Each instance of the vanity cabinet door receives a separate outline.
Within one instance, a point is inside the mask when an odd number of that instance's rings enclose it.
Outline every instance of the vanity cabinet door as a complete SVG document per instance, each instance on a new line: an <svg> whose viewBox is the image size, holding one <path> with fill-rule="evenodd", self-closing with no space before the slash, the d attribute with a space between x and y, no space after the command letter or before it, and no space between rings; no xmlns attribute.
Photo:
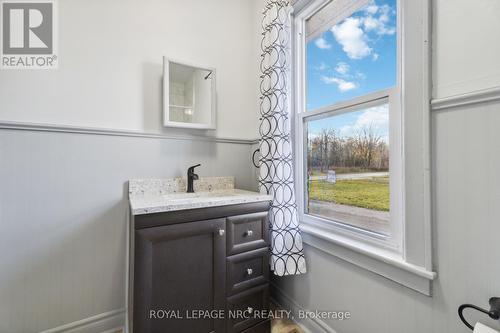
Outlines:
<svg viewBox="0 0 500 333"><path fill-rule="evenodd" d="M210 319L193 319L194 311L225 310L226 243L225 230L225 218L141 229L135 232L134 300L133 323L134 333L224 333L224 320Z"/></svg>

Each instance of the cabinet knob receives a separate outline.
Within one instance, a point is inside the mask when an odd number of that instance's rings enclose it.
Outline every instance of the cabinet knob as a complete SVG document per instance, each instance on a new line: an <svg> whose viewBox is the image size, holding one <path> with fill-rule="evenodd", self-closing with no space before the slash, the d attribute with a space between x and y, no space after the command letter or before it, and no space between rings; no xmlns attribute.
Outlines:
<svg viewBox="0 0 500 333"><path fill-rule="evenodd" d="M252 230L248 230L246 233L247 238L248 237L252 237L253 235L253 231Z"/></svg>
<svg viewBox="0 0 500 333"><path fill-rule="evenodd" d="M253 313L254 309L252 307L248 307L247 310L248 313L251 314Z"/></svg>
<svg viewBox="0 0 500 333"><path fill-rule="evenodd" d="M225 230L223 229L219 229L218 232L220 236L224 236L225 232Z"/></svg>
<svg viewBox="0 0 500 333"><path fill-rule="evenodd" d="M253 269L251 268L247 268L247 275L251 276L253 273Z"/></svg>

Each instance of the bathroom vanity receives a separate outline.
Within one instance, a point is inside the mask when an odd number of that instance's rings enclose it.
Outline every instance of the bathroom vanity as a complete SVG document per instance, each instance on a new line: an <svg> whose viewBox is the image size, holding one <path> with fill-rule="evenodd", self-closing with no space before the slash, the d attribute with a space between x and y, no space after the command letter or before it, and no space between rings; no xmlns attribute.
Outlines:
<svg viewBox="0 0 500 333"><path fill-rule="evenodd" d="M185 193L186 184L184 179L144 180L132 180L128 183L131 212L129 239L128 325L130 333L220 333L225 332L270 333L270 323L263 316L269 309L268 218L271 196L234 189L234 179L230 177L210 177L194 181L195 193Z"/></svg>

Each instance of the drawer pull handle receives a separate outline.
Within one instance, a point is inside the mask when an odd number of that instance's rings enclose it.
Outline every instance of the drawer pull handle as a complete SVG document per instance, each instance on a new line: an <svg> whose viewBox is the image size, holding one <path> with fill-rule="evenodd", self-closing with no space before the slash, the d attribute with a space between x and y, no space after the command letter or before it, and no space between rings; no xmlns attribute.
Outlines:
<svg viewBox="0 0 500 333"><path fill-rule="evenodd" d="M224 236L225 232L225 230L224 229L220 229L218 230L219 236Z"/></svg>
<svg viewBox="0 0 500 333"><path fill-rule="evenodd" d="M254 309L252 307L248 307L247 310L248 313L251 314L253 313Z"/></svg>
<svg viewBox="0 0 500 333"><path fill-rule="evenodd" d="M247 275L250 276L253 274L253 269L251 268L247 268Z"/></svg>
<svg viewBox="0 0 500 333"><path fill-rule="evenodd" d="M252 237L253 235L253 231L251 230L249 230L244 234L248 237Z"/></svg>

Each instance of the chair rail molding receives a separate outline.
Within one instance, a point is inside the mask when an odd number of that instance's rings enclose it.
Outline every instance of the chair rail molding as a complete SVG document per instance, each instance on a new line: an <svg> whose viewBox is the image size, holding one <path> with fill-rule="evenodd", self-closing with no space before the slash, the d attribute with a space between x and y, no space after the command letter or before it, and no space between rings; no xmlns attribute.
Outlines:
<svg viewBox="0 0 500 333"><path fill-rule="evenodd" d="M467 93L446 97L433 99L431 101L431 107L433 111L438 111L461 107L462 106L467 106L489 102L500 101L500 87L495 87L493 88L469 92Z"/></svg>
<svg viewBox="0 0 500 333"><path fill-rule="evenodd" d="M0 120L0 129L13 130L35 131L42 132L65 133L112 136L130 137L145 138L151 138L167 140L180 140L203 141L207 141L219 143L226 143L252 145L259 142L258 138L251 139L229 138L223 137L196 135L183 135L165 134L158 132L150 132L131 130L118 130L106 128L73 126L38 123L4 121Z"/></svg>

